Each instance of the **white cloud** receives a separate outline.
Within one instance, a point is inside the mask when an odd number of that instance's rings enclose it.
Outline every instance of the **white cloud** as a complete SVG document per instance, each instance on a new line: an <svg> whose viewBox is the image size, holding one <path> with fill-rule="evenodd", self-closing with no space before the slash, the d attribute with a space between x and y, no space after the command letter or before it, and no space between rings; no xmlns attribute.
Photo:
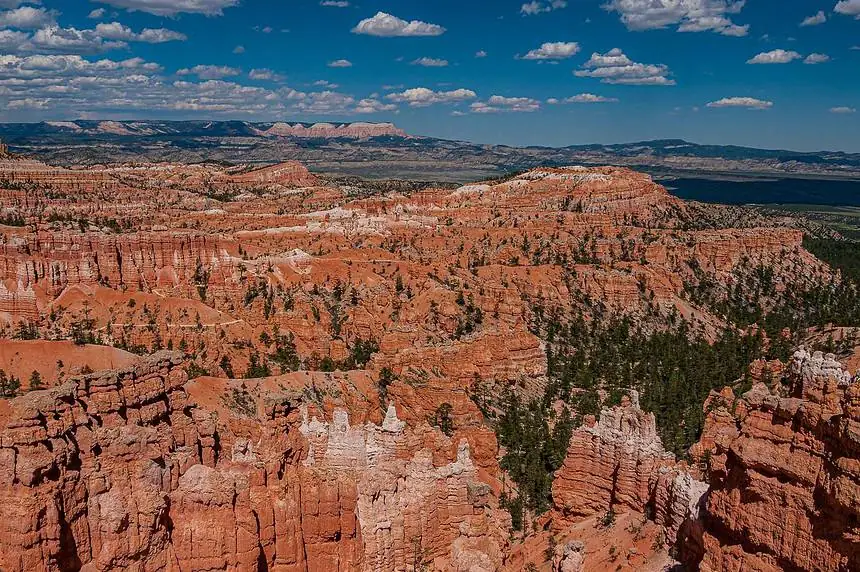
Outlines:
<svg viewBox="0 0 860 572"><path fill-rule="evenodd" d="M344 8L349 7L350 3L345 0L320 0L320 6L331 7Z"/></svg>
<svg viewBox="0 0 860 572"><path fill-rule="evenodd" d="M817 14L808 17L803 20L800 25L801 27L814 26L822 24L826 22L827 20L825 13L820 9Z"/></svg>
<svg viewBox="0 0 860 572"><path fill-rule="evenodd" d="M781 49L776 49L768 52L763 52L758 54L746 62L748 64L785 64L801 58L801 54L795 51L788 51Z"/></svg>
<svg viewBox="0 0 860 572"><path fill-rule="evenodd" d="M860 19L860 0L841 0L834 6L834 12L855 17L855 19Z"/></svg>
<svg viewBox="0 0 860 572"><path fill-rule="evenodd" d="M219 16L223 14L223 9L237 6L240 0L93 0L97 2L132 11L139 11L161 16L174 16L180 13L195 13L210 16Z"/></svg>
<svg viewBox="0 0 860 572"><path fill-rule="evenodd" d="M712 108L741 107L751 109L767 109L773 106L772 102L749 97L729 97L708 103L706 106Z"/></svg>
<svg viewBox="0 0 860 572"><path fill-rule="evenodd" d="M352 33L386 37L429 36L439 36L446 31L444 27L437 25L415 20L408 22L392 15L380 11L375 16L360 21L353 29Z"/></svg>
<svg viewBox="0 0 860 572"><path fill-rule="evenodd" d="M556 60L569 58L576 54L580 51L580 45L576 42L548 42L542 44L539 48L531 50L521 58L528 60Z"/></svg>
<svg viewBox="0 0 860 572"><path fill-rule="evenodd" d="M667 77L670 72L667 66L662 64L644 64L635 62L626 56L621 49L615 48L604 54L593 53L588 61L582 65L583 69L573 72L578 77L588 77L601 79L601 83L629 85L657 85L666 86L675 85L675 81Z"/></svg>
<svg viewBox="0 0 860 572"><path fill-rule="evenodd" d="M29 39L29 33L11 30L0 30L0 52L14 53L20 50L22 46L26 44Z"/></svg>
<svg viewBox="0 0 860 572"><path fill-rule="evenodd" d="M241 70L237 68L227 66L207 65L197 65L191 68L184 68L177 71L176 75L181 76L194 75L201 79L206 80L220 79L241 74Z"/></svg>
<svg viewBox="0 0 860 572"><path fill-rule="evenodd" d="M356 104L354 109L355 113L366 114L394 111L398 108L395 104L387 104L375 98L366 98L361 100Z"/></svg>
<svg viewBox="0 0 860 572"><path fill-rule="evenodd" d="M488 56L487 52L483 50L480 50L475 53L475 58L484 58Z"/></svg>
<svg viewBox="0 0 860 572"><path fill-rule="evenodd" d="M313 115L325 116L369 113L373 107L381 111L391 110L391 102L356 101L353 96L328 89L324 91L302 92L287 86L272 88L249 86L226 80L191 81L187 80L171 81L160 75L163 71L159 65L139 58L116 61L105 59L91 61L78 55L0 55L0 120L11 121L90 117L138 117L142 115L246 118L260 120L274 116L293 116L304 118Z"/></svg>
<svg viewBox="0 0 860 572"><path fill-rule="evenodd" d="M187 38L184 34L174 31L162 28L156 29L144 29L139 33L135 33L128 27L118 22L112 22L110 23L98 23L95 29L96 34L105 39L128 41L135 41L147 43L163 43L173 41L185 41Z"/></svg>
<svg viewBox="0 0 860 572"><path fill-rule="evenodd" d="M285 76L279 74L268 68L256 68L251 70L248 74L249 79L261 81L275 81L279 82L285 80Z"/></svg>
<svg viewBox="0 0 860 572"><path fill-rule="evenodd" d="M470 105L470 111L473 113L484 114L506 112L532 112L540 109L540 102L534 99L525 97L506 97L497 95L493 95L485 102L475 102Z"/></svg>
<svg viewBox="0 0 860 572"><path fill-rule="evenodd" d="M22 45L19 51L28 52L74 54L95 54L115 49L125 49L129 45L123 41L108 41L93 30L79 30L75 28L62 28L55 26L50 26L36 31L26 44Z"/></svg>
<svg viewBox="0 0 860 572"><path fill-rule="evenodd" d="M336 89L339 87L338 84L333 83L327 80L317 80L313 82L313 86L320 87L324 87L330 89Z"/></svg>
<svg viewBox="0 0 860 572"><path fill-rule="evenodd" d="M856 109L851 107L845 106L834 107L830 108L829 112L836 114L852 114L856 112Z"/></svg>
<svg viewBox="0 0 860 572"><path fill-rule="evenodd" d="M107 11L103 8L99 8L91 11L88 16L89 19L99 19L103 17Z"/></svg>
<svg viewBox="0 0 860 572"><path fill-rule="evenodd" d="M449 91L434 91L428 88L422 87L418 87L405 90L402 92L385 95L385 99L398 103L406 103L412 107L424 107L440 103L455 103L477 98L477 94L471 90L462 88Z"/></svg>
<svg viewBox="0 0 860 572"><path fill-rule="evenodd" d="M346 68L354 66L349 60L344 59L340 59L328 63L327 66L331 68Z"/></svg>
<svg viewBox="0 0 860 572"><path fill-rule="evenodd" d="M237 45L233 50L232 53L237 54L244 54L246 51L245 47L241 45Z"/></svg>
<svg viewBox="0 0 860 572"><path fill-rule="evenodd" d="M831 60L828 55L819 53L812 53L807 56L804 60L804 64L814 64L825 63Z"/></svg>
<svg viewBox="0 0 860 572"><path fill-rule="evenodd" d="M523 16L534 15L549 12L567 7L567 0L553 0L545 1L533 0L522 5L520 11Z"/></svg>
<svg viewBox="0 0 860 572"><path fill-rule="evenodd" d="M440 59L425 57L421 57L411 62L411 65L416 65L426 67L445 67L449 65L448 61L444 59Z"/></svg>
<svg viewBox="0 0 860 572"><path fill-rule="evenodd" d="M29 6L23 6L16 9L0 12L0 28L33 29L41 28L52 25L56 22L57 12L53 10L47 10L43 8L36 8Z"/></svg>
<svg viewBox="0 0 860 572"><path fill-rule="evenodd" d="M558 104L562 103L566 104L577 103L614 103L620 101L616 98L610 98L589 93L583 93L568 97L560 100L556 98L552 98L546 101L552 104Z"/></svg>
<svg viewBox="0 0 860 572"><path fill-rule="evenodd" d="M168 29L145 29L138 33L117 22L98 24L95 29L62 28L55 24L38 29L30 36L12 32L8 30L2 31L3 42L1 47L8 53L82 54L87 56L112 50L128 48L128 42L161 43L173 41L183 41L187 39L185 35Z"/></svg>
<svg viewBox="0 0 860 572"><path fill-rule="evenodd" d="M736 24L727 16L739 13L745 4L745 0L611 0L603 6L606 10L619 13L621 20L628 29L639 31L665 28L677 25L680 32L696 32L711 31L730 36L746 36L750 26Z"/></svg>

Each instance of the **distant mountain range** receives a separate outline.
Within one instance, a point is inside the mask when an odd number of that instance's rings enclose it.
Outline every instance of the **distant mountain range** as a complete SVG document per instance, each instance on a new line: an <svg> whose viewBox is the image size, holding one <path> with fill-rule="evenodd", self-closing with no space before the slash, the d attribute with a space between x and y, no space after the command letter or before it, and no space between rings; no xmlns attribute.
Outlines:
<svg viewBox="0 0 860 572"><path fill-rule="evenodd" d="M36 123L14 123L0 124L0 137L11 139L63 136L84 136L88 137L115 136L160 138L169 137L262 137L331 138L357 139L384 136L406 137L406 133L390 123L355 122L351 123L309 123L221 121L152 121L77 120L73 121L56 121Z"/></svg>
<svg viewBox="0 0 860 572"><path fill-rule="evenodd" d="M640 168L660 177L800 177L860 179L860 155L841 152L802 152L700 144L674 139L609 145L595 144L559 148L532 146L522 147L480 144L409 135L390 123L333 123L213 121L162 121L158 120L116 121L81 120L56 122L0 124L0 139L9 145L11 152L29 155L55 164L70 165L148 161L255 163L272 163L290 159L300 160L317 172L383 178L421 178L431 180L469 180L542 165L611 164Z"/></svg>

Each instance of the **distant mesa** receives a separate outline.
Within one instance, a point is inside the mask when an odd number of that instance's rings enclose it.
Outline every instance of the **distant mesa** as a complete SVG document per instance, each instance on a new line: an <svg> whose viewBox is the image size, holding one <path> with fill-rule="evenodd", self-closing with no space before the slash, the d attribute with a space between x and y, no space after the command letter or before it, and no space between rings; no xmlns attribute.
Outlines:
<svg viewBox="0 0 860 572"><path fill-rule="evenodd" d="M375 123L361 122L340 124L326 123L316 123L309 126L302 123L293 124L278 122L260 133L261 135L279 137L322 138L341 138L360 139L372 137L387 136L405 137L406 133L391 123Z"/></svg>
<svg viewBox="0 0 860 572"><path fill-rule="evenodd" d="M182 137L219 136L313 138L332 139L338 138L355 139L363 139L375 137L407 137L406 132L389 123L354 122L350 123L330 123L326 122L314 123L298 122L294 123L280 122L257 123L237 121L103 121L78 120L74 121L53 121L30 125L28 131L35 131L45 135L55 133L86 135L145 136L178 136Z"/></svg>

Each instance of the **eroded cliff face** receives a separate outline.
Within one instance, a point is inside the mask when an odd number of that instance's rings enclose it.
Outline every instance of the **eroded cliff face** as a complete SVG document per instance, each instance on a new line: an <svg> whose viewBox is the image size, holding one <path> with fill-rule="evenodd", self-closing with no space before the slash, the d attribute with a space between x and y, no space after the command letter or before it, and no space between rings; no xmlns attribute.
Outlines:
<svg viewBox="0 0 860 572"><path fill-rule="evenodd" d="M667 527L666 543L671 546L675 543L679 529L697 518L699 502L708 485L695 479L685 464L677 462L673 454L665 451L658 435L654 415L642 411L636 402L626 399L621 406L602 411L598 421L587 420L585 425L573 433L564 464L554 478L552 496L556 509L567 518L585 517L630 511L649 515L657 524Z"/></svg>
<svg viewBox="0 0 860 572"><path fill-rule="evenodd" d="M854 378L830 355L800 351L793 356L787 386L768 387L761 383L738 399L728 390L711 396L705 434L693 453L707 464L710 484L703 520L705 554L700 567L704 571L754 570L761 571L794 570L840 572L860 569L860 380Z"/></svg>
<svg viewBox="0 0 860 572"><path fill-rule="evenodd" d="M466 440L459 442L454 459L434 461L433 455L390 407L380 425L369 420L351 425L346 401L335 407L331 397L309 405L305 396L312 387L360 388L367 382L358 374L305 375L308 385L298 391L299 376L277 381L221 382L211 387L203 379L188 385L181 355L166 352L144 359L129 368L81 376L49 390L32 392L0 406L0 563L2 570L171 570L392 571L418 564L441 570L496 570L501 564L507 541L506 516L497 509L490 487L479 480Z"/></svg>
<svg viewBox="0 0 860 572"><path fill-rule="evenodd" d="M403 378L412 372L445 378L456 390L468 390L479 380L495 392L516 382L536 396L545 384L545 348L531 328L537 313L567 315L573 306L596 305L616 314L666 316L677 313L711 334L722 326L721 317L688 296L688 287L706 279L713 284L731 283L738 266L762 264L774 269L778 290L791 280L811 281L828 270L801 248L802 233L788 229L700 229L699 215L645 175L610 167L537 169L500 181L364 197L353 188L328 186L295 161L258 169L212 165L124 164L71 171L28 160L0 161L0 200L27 225L2 228L0 235L0 326L9 336L21 321L35 326L41 336L60 340L87 323L105 345L151 351L167 347L207 347L197 354L198 365L214 375L230 375L220 365L226 356L236 373L246 370L252 353L269 355L273 345L259 341L262 334L290 333L305 367L313 370L321 359L342 360L356 339L375 339L381 348L369 367L377 371L386 366Z"/></svg>

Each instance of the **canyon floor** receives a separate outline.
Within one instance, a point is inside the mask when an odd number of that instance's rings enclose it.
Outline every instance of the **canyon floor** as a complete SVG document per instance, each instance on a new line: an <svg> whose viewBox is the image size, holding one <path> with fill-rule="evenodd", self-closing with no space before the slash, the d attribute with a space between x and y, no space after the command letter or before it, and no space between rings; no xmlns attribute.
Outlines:
<svg viewBox="0 0 860 572"><path fill-rule="evenodd" d="M10 155L0 158L0 571L36 570L499 571L663 570L843 572L860 569L860 300L856 246L827 226L798 214L681 201L642 173L619 167L545 167L462 186L315 176L297 161L259 167L206 163L115 163L68 169Z"/></svg>

